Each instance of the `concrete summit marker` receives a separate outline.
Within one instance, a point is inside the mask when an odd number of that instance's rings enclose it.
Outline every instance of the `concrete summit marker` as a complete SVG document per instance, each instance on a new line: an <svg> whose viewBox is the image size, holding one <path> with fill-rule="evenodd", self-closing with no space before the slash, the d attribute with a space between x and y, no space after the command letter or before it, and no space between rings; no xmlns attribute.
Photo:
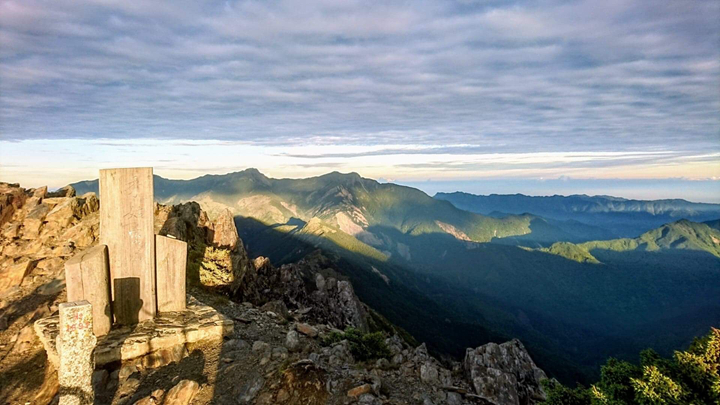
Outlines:
<svg viewBox="0 0 720 405"><path fill-rule="evenodd" d="M94 354L97 339L93 333L93 324L92 305L86 301L78 301L59 304L59 334L57 338L57 344L58 352L61 353L58 373L59 391L59 405L89 405L94 403L94 392L92 386L92 375L95 367Z"/></svg>
<svg viewBox="0 0 720 405"><path fill-rule="evenodd" d="M100 201L100 243L108 246L112 297L113 301L113 311L117 324L129 325L154 318L157 311L155 287L155 239L153 225L153 168L100 169L99 183Z"/></svg>

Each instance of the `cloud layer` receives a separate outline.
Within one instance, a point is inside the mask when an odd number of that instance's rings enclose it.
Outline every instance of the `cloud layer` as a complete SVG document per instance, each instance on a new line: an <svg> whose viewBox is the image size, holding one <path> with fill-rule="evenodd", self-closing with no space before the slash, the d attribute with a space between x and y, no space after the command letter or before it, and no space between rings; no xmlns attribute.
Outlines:
<svg viewBox="0 0 720 405"><path fill-rule="evenodd" d="M294 1L160 2L133 1L5 0L0 7L2 130L4 139L83 137L151 137L232 139L271 144L315 142L384 143L469 143L503 151L527 150L528 142L538 150L595 150L607 148L608 140L625 149L718 148L720 53L720 3L713 1L642 1L440 2L307 1L301 5Z"/></svg>

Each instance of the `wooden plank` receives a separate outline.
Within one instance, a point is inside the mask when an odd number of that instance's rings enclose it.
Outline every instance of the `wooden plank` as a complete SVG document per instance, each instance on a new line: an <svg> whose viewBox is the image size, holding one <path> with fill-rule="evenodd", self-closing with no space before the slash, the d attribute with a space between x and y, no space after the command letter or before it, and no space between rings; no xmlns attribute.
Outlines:
<svg viewBox="0 0 720 405"><path fill-rule="evenodd" d="M153 226L153 181L152 168L100 169L99 189L100 193L100 243L108 246L113 306L113 311L116 322L127 325L154 318L156 314L155 275L155 248Z"/></svg>
<svg viewBox="0 0 720 405"><path fill-rule="evenodd" d="M176 239L160 235L156 235L156 268L157 290L157 303L159 312L182 311L186 309L186 275L187 253L187 243Z"/></svg>
<svg viewBox="0 0 720 405"><path fill-rule="evenodd" d="M71 302L87 300L92 306L93 322L93 331L96 336L102 336L108 333L112 324L112 316L110 294L109 268L106 245L98 245L75 256L65 263L65 269L67 292L67 300Z"/></svg>

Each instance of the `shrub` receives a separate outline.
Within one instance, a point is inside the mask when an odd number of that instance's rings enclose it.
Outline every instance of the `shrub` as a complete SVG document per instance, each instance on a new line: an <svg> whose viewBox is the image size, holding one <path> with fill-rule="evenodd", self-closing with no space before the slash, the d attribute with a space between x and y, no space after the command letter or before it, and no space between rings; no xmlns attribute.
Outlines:
<svg viewBox="0 0 720 405"><path fill-rule="evenodd" d="M344 332L333 332L323 339L323 344L327 346L335 344L343 340L348 340L350 351L354 358L359 361L364 361L381 358L389 358L391 354L385 342L384 336L382 332L368 333L364 334L360 331L349 326Z"/></svg>

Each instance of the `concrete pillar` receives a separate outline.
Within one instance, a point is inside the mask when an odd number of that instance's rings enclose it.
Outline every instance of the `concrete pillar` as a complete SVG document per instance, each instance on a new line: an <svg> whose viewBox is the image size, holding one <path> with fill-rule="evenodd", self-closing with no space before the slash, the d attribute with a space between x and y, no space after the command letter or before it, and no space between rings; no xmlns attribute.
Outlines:
<svg viewBox="0 0 720 405"><path fill-rule="evenodd" d="M65 270L67 290L67 300L71 302L85 300L91 304L93 309L93 331L96 336L102 336L108 333L112 324L109 272L107 246L103 245L97 245L73 257L65 263Z"/></svg>
<svg viewBox="0 0 720 405"><path fill-rule="evenodd" d="M108 246L111 282L111 290L113 301L113 312L116 322L127 325L154 318L156 312L155 275L155 248L153 226L153 179L152 168L100 169L99 187L100 197L100 243Z"/></svg>
<svg viewBox="0 0 720 405"><path fill-rule="evenodd" d="M93 326L92 305L86 301L78 301L59 304L59 334L57 340L57 344L60 360L58 373L59 393L59 405L89 405L94 403L94 393L92 387L92 376L94 369L94 358L93 354L97 339L93 333Z"/></svg>
<svg viewBox="0 0 720 405"><path fill-rule="evenodd" d="M186 309L186 274L187 246L186 242L160 235L156 235L156 268L158 312L181 311Z"/></svg>

